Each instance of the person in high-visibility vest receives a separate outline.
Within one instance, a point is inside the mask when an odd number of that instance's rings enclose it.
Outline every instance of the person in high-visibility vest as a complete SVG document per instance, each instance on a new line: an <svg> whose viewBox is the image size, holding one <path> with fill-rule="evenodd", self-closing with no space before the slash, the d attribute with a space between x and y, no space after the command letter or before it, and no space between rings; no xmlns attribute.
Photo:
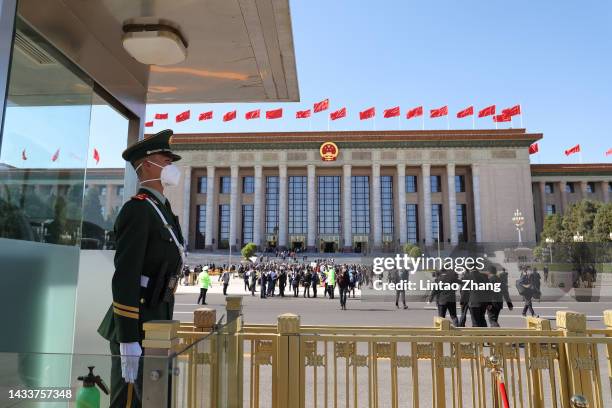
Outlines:
<svg viewBox="0 0 612 408"><path fill-rule="evenodd" d="M326 283L328 291L329 291L330 299L334 299L334 293L336 281L336 274L335 267L330 265L327 269L327 278Z"/></svg>
<svg viewBox="0 0 612 408"><path fill-rule="evenodd" d="M202 304L206 306L206 297L207 291L212 285L210 277L208 273L208 266L204 266L202 272L199 274L198 279L200 286L200 294L197 303L200 304L200 300L202 300Z"/></svg>

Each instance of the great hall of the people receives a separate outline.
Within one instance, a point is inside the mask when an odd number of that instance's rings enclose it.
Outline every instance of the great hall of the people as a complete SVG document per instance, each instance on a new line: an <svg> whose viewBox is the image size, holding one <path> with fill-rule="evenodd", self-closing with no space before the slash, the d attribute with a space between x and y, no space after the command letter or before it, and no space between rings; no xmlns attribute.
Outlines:
<svg viewBox="0 0 612 408"><path fill-rule="evenodd" d="M393 251L410 242L431 247L439 242L446 246L464 243L516 242L518 238L513 216L518 209L525 219L521 234L523 242L535 242L539 237L545 215L563 212L570 203L586 198L609 202L612 185L612 164L531 164L528 148L544 136L521 129L501 129L497 130L358 131L263 133L175 134L172 140L174 148L183 158L179 163L183 170L181 185L166 192L180 218L191 250L240 249L245 243L254 242L260 248L285 248L324 252L352 252Z"/></svg>

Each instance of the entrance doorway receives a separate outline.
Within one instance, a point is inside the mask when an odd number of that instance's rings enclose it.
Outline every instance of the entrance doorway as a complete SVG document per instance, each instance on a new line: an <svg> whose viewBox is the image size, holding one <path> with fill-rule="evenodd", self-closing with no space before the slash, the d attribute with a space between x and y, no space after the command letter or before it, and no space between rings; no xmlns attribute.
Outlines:
<svg viewBox="0 0 612 408"><path fill-rule="evenodd" d="M321 252L330 253L335 253L337 250L337 245L335 242L331 241L324 241L323 244L323 251Z"/></svg>

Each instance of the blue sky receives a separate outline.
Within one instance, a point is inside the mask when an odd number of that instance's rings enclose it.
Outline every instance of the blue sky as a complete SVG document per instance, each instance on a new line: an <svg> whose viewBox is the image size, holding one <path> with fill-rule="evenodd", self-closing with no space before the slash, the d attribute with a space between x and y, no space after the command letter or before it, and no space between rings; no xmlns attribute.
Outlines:
<svg viewBox="0 0 612 408"><path fill-rule="evenodd" d="M567 158L562 152L577 143L581 144L583 162L611 162L612 156L603 155L612 145L612 23L612 1L553 1L549 0L501 2L469 1L329 1L290 1L301 102L292 103L148 105L147 120L157 112L169 112L170 118L187 109L192 110L192 120L177 124L173 120L161 121L145 131L152 132L171 126L176 132L302 131L327 129L327 113L316 114L311 121L294 119L295 111L312 107L312 103L329 97L331 102L330 111L346 105L349 117L331 123L331 130L373 129L373 121L358 121L358 112L373 105L377 110L376 129L421 129L421 120L382 119L382 109L400 105L403 117L407 109L422 104L426 109L449 105L451 129L472 128L472 118L457 120L454 114L470 104L480 108L495 103L499 109L520 103L524 112L523 124L530 132L542 132L545 137L540 143L540 153L531 157L534 162L547 163L578 162L578 154ZM98 145L102 156L100 167L121 166L120 152L125 146L123 121L101 108L95 109L91 119L93 130L97 113L101 118L100 129L93 131L89 150ZM284 107L284 117L279 120L243 120L244 112L253 109L272 109ZM446 119L425 120L425 129L446 129ZM238 108L238 119L229 123L221 123L222 113ZM213 109L216 118L208 122L197 122L197 113ZM489 118L476 120L476 128L494 128L493 122ZM512 126L520 127L517 117ZM56 148L48 147L52 155ZM14 152L22 152L17 145Z"/></svg>
<svg viewBox="0 0 612 408"><path fill-rule="evenodd" d="M457 120L453 114L470 104L480 108L495 103L498 109L520 103L524 111L523 124L530 131L544 133L545 138L540 143L540 154L532 157L535 162L577 162L578 155L566 157L562 151L580 142L583 162L612 161L612 156L605 157L604 152L612 146L612 24L612 2L592 1L581 2L544 0L503 2L467 1L323 1L291 1L291 8L301 102L288 104L243 104L148 106L148 118L156 112L169 112L172 116L188 108L194 113L214 108L217 119L207 124L193 120L178 124L160 121L151 129L158 130L170 125L176 132L309 130L308 120L294 120L294 112L329 96L332 109L347 106L349 117L332 123L331 130L372 129L372 121L358 121L358 111L374 105L377 109L376 129L398 129L397 119L382 119L382 109L400 104L403 113L411 107L423 104L427 109L449 104L451 128L472 128L472 119ZM257 107L264 109L285 108L284 119L244 121L243 112ZM220 122L221 113L238 107L238 119L230 124ZM312 130L325 130L327 126L326 114L318 114L312 120ZM426 120L426 129L447 128L446 119ZM400 127L405 129L419 129L422 121L401 119ZM488 117L476 121L477 128L495 127ZM520 127L517 117L512 126Z"/></svg>

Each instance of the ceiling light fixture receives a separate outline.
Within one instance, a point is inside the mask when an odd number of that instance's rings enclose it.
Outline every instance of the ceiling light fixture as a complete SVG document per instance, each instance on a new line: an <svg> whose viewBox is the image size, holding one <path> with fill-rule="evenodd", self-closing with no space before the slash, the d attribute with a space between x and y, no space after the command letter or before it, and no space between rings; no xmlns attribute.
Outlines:
<svg viewBox="0 0 612 408"><path fill-rule="evenodd" d="M168 21L149 18L134 18L126 21L123 26L123 35L122 40L124 49L134 58L141 63L148 65L171 65L179 63L185 60L187 56L187 50L188 44L184 37L176 25Z"/></svg>

